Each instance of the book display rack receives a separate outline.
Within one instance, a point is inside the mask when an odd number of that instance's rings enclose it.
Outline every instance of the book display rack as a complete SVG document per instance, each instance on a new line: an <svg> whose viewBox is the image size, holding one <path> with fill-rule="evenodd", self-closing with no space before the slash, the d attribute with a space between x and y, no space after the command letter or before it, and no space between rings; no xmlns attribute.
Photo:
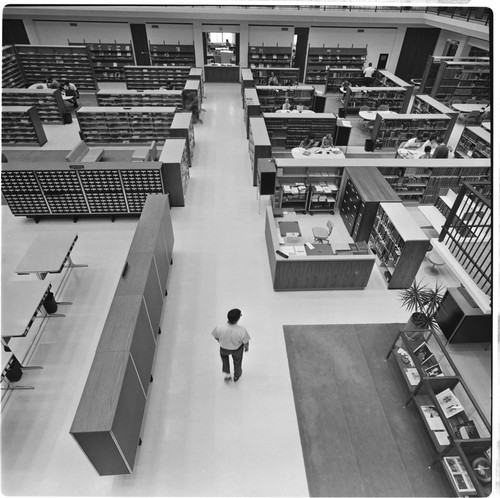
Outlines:
<svg viewBox="0 0 500 498"><path fill-rule="evenodd" d="M301 113L289 114L264 113L263 115L270 139L273 147L280 147L290 149L299 146L302 140L307 137L310 133L319 140L327 134L331 134L335 137L335 132L337 116L332 113L300 114Z"/></svg>
<svg viewBox="0 0 500 498"><path fill-rule="evenodd" d="M37 109L39 117L42 122L55 124L58 123L64 123L63 115L68 113L63 99L60 90L49 89L2 88L2 105L7 106L15 106L34 107Z"/></svg>
<svg viewBox="0 0 500 498"><path fill-rule="evenodd" d="M137 214L141 212L147 195L151 193L165 193L164 166L159 162L128 163L118 162L94 163L80 163L76 165L68 163L20 163L10 162L2 164L2 192L13 215L31 217L38 221L43 216L63 215L77 217L81 215L111 215L113 220L115 215L124 214Z"/></svg>
<svg viewBox="0 0 500 498"><path fill-rule="evenodd" d="M258 175L258 167L257 169L258 160L262 158L271 158L272 152L271 144L264 119L263 117L249 117L249 149L250 163L252 171L253 185L257 187Z"/></svg>
<svg viewBox="0 0 500 498"><path fill-rule="evenodd" d="M36 107L32 106L4 106L2 109L2 143L5 145L44 145L47 141L46 135Z"/></svg>
<svg viewBox="0 0 500 498"><path fill-rule="evenodd" d="M377 113L371 135L371 139L382 147L397 149L398 145L420 134L425 141L433 134L443 137L449 135L453 127L451 124L453 120L448 116L444 114L400 114L388 117L389 116Z"/></svg>
<svg viewBox="0 0 500 498"><path fill-rule="evenodd" d="M96 94L98 106L131 106L135 107L146 106L150 106L175 107L177 111L183 110L182 101L182 90L130 90L120 89L116 90L110 89L105 90L101 89Z"/></svg>
<svg viewBox="0 0 500 498"><path fill-rule="evenodd" d="M348 80L353 84L355 79L359 77L366 59L367 52L367 48L315 47L309 47L307 59L307 65L305 79L305 84L326 84L328 91L336 91L341 85L343 81Z"/></svg>
<svg viewBox="0 0 500 498"><path fill-rule="evenodd" d="M18 60L22 68L27 86L45 81L48 75L54 76L59 82L67 80L73 83L80 90L97 90L97 86L90 51L86 46L80 45L76 46L42 45L14 45Z"/></svg>
<svg viewBox="0 0 500 498"><path fill-rule="evenodd" d="M380 203L377 211L369 238L370 247L375 251L381 263L381 270L388 283L388 289L401 289L409 287L415 278L429 246L429 240L425 233L423 232L402 203Z"/></svg>
<svg viewBox="0 0 500 498"><path fill-rule="evenodd" d="M165 141L159 160L164 165L164 174L166 189L169 194L170 206L185 206L185 202L188 184L190 176L189 170L190 164L188 141L184 138L172 138Z"/></svg>
<svg viewBox="0 0 500 498"><path fill-rule="evenodd" d="M255 85L267 86L269 82L269 79L273 73L278 78L279 86L286 86L297 85L299 82L299 68L286 68L269 66L271 67L265 67L251 68L252 75Z"/></svg>
<svg viewBox="0 0 500 498"><path fill-rule="evenodd" d="M25 79L14 48L13 46L7 46L3 48L2 55L2 88L22 88L26 86Z"/></svg>
<svg viewBox="0 0 500 498"><path fill-rule="evenodd" d="M139 90L154 89L158 89L172 85L174 89L179 90L183 89L189 76L191 66L124 66L124 72L127 89L135 89Z"/></svg>
<svg viewBox="0 0 500 498"><path fill-rule="evenodd" d="M288 46L277 46L273 47L269 46L249 46L248 57L248 62L251 68L268 67L272 68L277 67L277 68L281 67L290 68L292 61L292 45Z"/></svg>
<svg viewBox="0 0 500 498"><path fill-rule="evenodd" d="M170 134L170 126L175 114L175 107L97 107L89 106L80 108L76 113L80 127L81 138L88 144L129 144L150 142L156 140L160 145Z"/></svg>
<svg viewBox="0 0 500 498"><path fill-rule="evenodd" d="M190 67L195 66L195 52L194 45L168 44L150 44L150 49L151 61L153 65L166 66L188 66Z"/></svg>
<svg viewBox="0 0 500 498"><path fill-rule="evenodd" d="M313 106L314 96L315 90L313 86L309 85L283 86L277 86L257 85L256 88L262 112L274 112L281 109L286 98L288 98L290 105L294 108L300 105L304 107L304 109L311 109Z"/></svg>
<svg viewBox="0 0 500 498"><path fill-rule="evenodd" d="M344 99L344 107L346 114L357 114L362 106L368 106L370 110L376 110L382 105L388 105L390 111L398 113L402 112L408 104L408 92L406 88L402 87L390 87L382 86L378 87L372 86L359 86L357 87L348 87Z"/></svg>
<svg viewBox="0 0 500 498"><path fill-rule="evenodd" d="M491 158L491 133L482 127L476 126L472 126L470 127L466 126L461 135L455 150L455 156L463 158L469 157L472 158Z"/></svg>
<svg viewBox="0 0 500 498"><path fill-rule="evenodd" d="M386 362L392 354L395 359L410 394L405 406L413 400L436 451L430 466L441 464L456 496L489 496L492 490L491 483L491 427L435 331L423 329L400 331L386 357Z"/></svg>
<svg viewBox="0 0 500 498"><path fill-rule="evenodd" d="M446 114L451 118L451 122L449 124L447 133L443 137L445 144L449 139L452 131L459 116L459 112L454 110L433 98L427 95L415 95L411 108L408 112L415 114Z"/></svg>
<svg viewBox="0 0 500 498"><path fill-rule="evenodd" d="M101 81L124 81L123 67L127 65L133 65L135 61L131 42L127 44L117 43L86 43L70 42L69 46L80 45L84 45L90 50L90 54L94 70L96 80Z"/></svg>

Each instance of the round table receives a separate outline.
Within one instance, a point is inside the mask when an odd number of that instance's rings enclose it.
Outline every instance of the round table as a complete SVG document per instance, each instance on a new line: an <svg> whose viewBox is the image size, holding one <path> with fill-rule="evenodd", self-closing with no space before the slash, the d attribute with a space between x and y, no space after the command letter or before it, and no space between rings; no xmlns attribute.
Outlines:
<svg viewBox="0 0 500 498"><path fill-rule="evenodd" d="M370 111L359 111L359 117L363 119L365 121L372 121L376 119L377 114L379 114L384 118L393 115L397 114L396 112L392 111L382 111L372 110Z"/></svg>
<svg viewBox="0 0 500 498"><path fill-rule="evenodd" d="M465 104L459 103L454 103L456 104L452 104L452 108L462 113L468 113L477 110L481 111L482 110L486 107L489 105L485 103L482 104L476 103L468 103L470 104L464 103Z"/></svg>
<svg viewBox="0 0 500 498"><path fill-rule="evenodd" d="M430 270L434 273L437 273L438 271L436 267L439 267L444 265L445 263L441 256L434 251L432 251L427 257L432 266Z"/></svg>
<svg viewBox="0 0 500 498"><path fill-rule="evenodd" d="M296 147L291 150L292 155L294 158L309 159L345 159L345 154L337 147L328 147L324 148L320 147L314 147L307 149L300 147Z"/></svg>

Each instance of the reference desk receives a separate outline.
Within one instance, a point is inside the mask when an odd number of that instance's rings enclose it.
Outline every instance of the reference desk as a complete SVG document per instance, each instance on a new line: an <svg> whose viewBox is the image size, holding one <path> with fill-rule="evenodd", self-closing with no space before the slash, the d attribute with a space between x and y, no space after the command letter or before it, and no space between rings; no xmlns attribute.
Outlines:
<svg viewBox="0 0 500 498"><path fill-rule="evenodd" d="M376 258L371 252L367 251L367 254L352 254L359 251L352 251L347 248L333 248L328 244L320 244L324 247L319 254L319 244L314 244L309 256L305 242L311 242L305 239L295 245L299 248L299 255L295 253L287 258L281 256L276 251L285 252L286 248L280 244L280 237L278 221L274 217L272 207L268 206L266 209L265 236L274 291L297 290L361 289L366 287L375 262Z"/></svg>

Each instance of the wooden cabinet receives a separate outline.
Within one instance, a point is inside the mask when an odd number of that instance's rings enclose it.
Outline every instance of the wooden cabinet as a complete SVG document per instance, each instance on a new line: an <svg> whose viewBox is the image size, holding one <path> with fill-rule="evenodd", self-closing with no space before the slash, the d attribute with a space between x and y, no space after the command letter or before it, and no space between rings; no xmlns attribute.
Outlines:
<svg viewBox="0 0 500 498"><path fill-rule="evenodd" d="M4 88L2 91L3 106L15 106L36 107L41 122L52 124L60 124L64 123L63 115L70 114L67 110L63 99L60 90L56 89L42 89Z"/></svg>
<svg viewBox="0 0 500 498"><path fill-rule="evenodd" d="M257 186L257 178L258 172L257 163L260 158L270 158L272 154L271 144L264 119L261 117L249 117L249 147L250 163L252 171L252 177L253 185Z"/></svg>
<svg viewBox="0 0 500 498"><path fill-rule="evenodd" d="M170 198L171 206L185 206L187 189L190 176L189 169L190 162L188 144L186 138L172 138L165 141L159 160L163 165L166 188Z"/></svg>
<svg viewBox="0 0 500 498"><path fill-rule="evenodd" d="M173 89L182 90L189 76L191 66L124 66L124 72L126 85L127 89L158 89L162 87L166 87L173 86Z"/></svg>
<svg viewBox="0 0 500 498"><path fill-rule="evenodd" d="M388 283L388 289L403 289L408 287L412 284L424 258L429 246L429 239L420 228L403 204L394 202L388 203L383 202L379 205L369 239L370 245L379 258L381 270Z"/></svg>
<svg viewBox="0 0 500 498"><path fill-rule="evenodd" d="M2 143L5 145L33 145L37 144L41 146L47 142L47 138L36 107L32 106L2 106Z"/></svg>
<svg viewBox="0 0 500 498"><path fill-rule="evenodd" d="M344 173L340 213L345 225L355 242L363 241L368 242L369 238L380 202L400 202L400 199L381 174L376 168L366 167L346 167Z"/></svg>
<svg viewBox="0 0 500 498"><path fill-rule="evenodd" d="M150 49L151 61L153 65L164 66L195 66L195 52L194 45L168 44L150 44Z"/></svg>

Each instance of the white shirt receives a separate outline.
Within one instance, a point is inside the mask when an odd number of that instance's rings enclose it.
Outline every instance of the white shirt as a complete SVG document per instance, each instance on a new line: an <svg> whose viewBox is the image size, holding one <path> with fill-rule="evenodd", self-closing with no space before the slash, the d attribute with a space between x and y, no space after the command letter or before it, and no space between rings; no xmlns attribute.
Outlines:
<svg viewBox="0 0 500 498"><path fill-rule="evenodd" d="M222 326L215 327L212 333L213 337L217 339L221 347L225 349L232 350L238 349L241 345L249 342L250 336L245 328L237 324L231 324L228 322Z"/></svg>
<svg viewBox="0 0 500 498"><path fill-rule="evenodd" d="M371 78L376 70L374 67L370 66L366 68L365 68L363 72L363 73L365 77L369 77Z"/></svg>

